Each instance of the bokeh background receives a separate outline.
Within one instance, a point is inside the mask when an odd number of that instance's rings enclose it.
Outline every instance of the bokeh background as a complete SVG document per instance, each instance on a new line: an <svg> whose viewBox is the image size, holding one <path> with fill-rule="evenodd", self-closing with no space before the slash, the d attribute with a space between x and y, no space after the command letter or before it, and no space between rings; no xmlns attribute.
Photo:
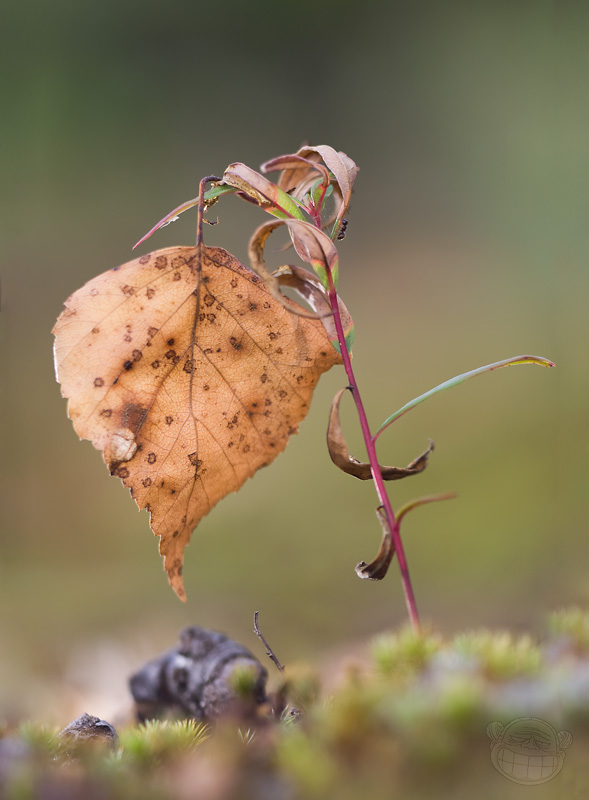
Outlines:
<svg viewBox="0 0 589 800"><path fill-rule="evenodd" d="M173 642L186 623L222 629L264 656L252 632L253 611L282 661L328 664L335 654L355 651L376 632L403 624L406 616L397 568L380 585L356 579L354 565L375 555L379 542L374 490L333 468L323 442L329 403L346 378L339 368L322 377L309 417L282 457L204 519L185 554L186 607L170 591L146 520L88 442L78 442L53 375L51 328L67 296L96 274L131 258L131 245L167 211L196 194L198 180L237 159L252 165L310 142L344 149L359 165L348 236L341 246L341 291L356 321L355 368L373 426L415 395L467 369L524 352L556 360L558 369L518 368L493 373L433 399L391 428L379 445L383 462L405 465L433 438L437 448L425 475L390 486L394 506L423 493L457 490L460 499L418 510L405 521L404 537L420 610L443 633L483 625L540 631L547 612L564 604L589 602L587 530L588 378L587 163L588 6L581 1L322 2L102 0L98 2L7 2L0 31L3 55L2 328L2 501L0 551L0 717L33 716L64 723L82 711L105 716L123 700L128 671ZM246 258L247 239L263 214L232 197L216 207L222 223L206 230L207 240ZM194 240L194 216L188 214L153 238L141 251ZM343 412L352 452L364 454L351 403Z"/></svg>

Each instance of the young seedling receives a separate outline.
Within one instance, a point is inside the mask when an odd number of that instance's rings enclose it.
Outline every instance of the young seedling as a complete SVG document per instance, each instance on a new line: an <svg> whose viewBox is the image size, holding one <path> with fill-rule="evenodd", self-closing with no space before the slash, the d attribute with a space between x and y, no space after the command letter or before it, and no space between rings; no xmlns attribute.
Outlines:
<svg viewBox="0 0 589 800"><path fill-rule="evenodd" d="M295 153L267 161L258 173L240 162L229 165L221 177L209 176L201 180L199 195L165 216L136 246L193 206L197 206L197 244L154 251L94 278L70 297L54 328L56 372L77 434L101 450L110 472L123 480L140 508L147 508L172 589L185 601L182 577L183 551L199 521L229 492L236 491L261 467L273 462L307 413L316 383L323 372L340 363L345 369L348 384L335 395L330 414L327 441L332 460L342 471L375 484L383 540L379 554L369 565L361 561L356 570L361 579L382 580L397 553L411 625L419 630L418 612L400 533L401 522L407 512L422 504L454 497L453 493L420 498L394 513L384 483L423 472L434 444L404 468L380 466L376 449L378 438L391 424L427 398L479 374L505 366L523 364L554 365L536 355L508 358L453 378L403 406L371 432L350 357L354 334L353 322L338 293L339 259L336 243L346 235L346 217L358 168L348 156L328 146L305 146ZM205 213L226 194L236 194L275 217L256 229L249 243L250 270L224 249L203 244ZM350 455L340 423L339 406L345 390L351 391L369 460L361 462ZM298 257L314 270L288 264L271 273L265 264L264 251L269 235L284 226ZM311 311L286 297L281 291L288 287L305 300ZM280 176L274 184L262 174L278 171Z"/></svg>

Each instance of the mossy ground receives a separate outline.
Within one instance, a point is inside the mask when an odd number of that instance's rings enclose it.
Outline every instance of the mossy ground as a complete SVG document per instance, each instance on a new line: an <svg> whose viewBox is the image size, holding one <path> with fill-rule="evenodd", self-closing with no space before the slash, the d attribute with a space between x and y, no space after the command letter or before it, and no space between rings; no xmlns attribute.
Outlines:
<svg viewBox="0 0 589 800"><path fill-rule="evenodd" d="M234 798L364 798L462 798L521 797L524 792L535 798L587 798L589 787L589 615L575 608L552 615L545 640L536 641L531 636L485 630L462 634L449 641L433 631L417 637L407 630L378 636L364 662L349 666L337 687L327 695L310 669L291 670L289 689L292 704L298 707L301 715L286 713L280 721L265 717L260 722L225 720L214 728L190 722L157 722L120 728L118 750L96 749L66 754L56 732L30 722L16 730L0 730L1 743L16 746L8 760L0 755L0 797L10 800L29 800L33 798L112 798L228 800ZM526 717L544 719L555 731L566 730L572 734L561 771L552 780L530 787L510 780L493 768L488 725Z"/></svg>

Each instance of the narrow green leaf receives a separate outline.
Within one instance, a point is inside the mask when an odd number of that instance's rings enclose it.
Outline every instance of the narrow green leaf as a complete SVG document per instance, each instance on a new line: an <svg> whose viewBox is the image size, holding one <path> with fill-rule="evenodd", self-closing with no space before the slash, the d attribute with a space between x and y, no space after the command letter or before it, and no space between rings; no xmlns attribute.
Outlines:
<svg viewBox="0 0 589 800"><path fill-rule="evenodd" d="M534 364L546 367L552 367L556 365L547 359L529 355L523 355L510 358L490 364L462 374L451 379L439 385L409 402L386 419L377 430L374 436L375 439L392 423L406 413L430 397L444 390L458 385L475 376L507 366Z"/></svg>

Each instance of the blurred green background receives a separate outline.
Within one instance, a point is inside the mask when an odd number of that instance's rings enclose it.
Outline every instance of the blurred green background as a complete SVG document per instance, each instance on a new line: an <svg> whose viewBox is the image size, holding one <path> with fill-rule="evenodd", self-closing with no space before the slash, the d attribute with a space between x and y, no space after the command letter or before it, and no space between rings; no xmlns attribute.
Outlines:
<svg viewBox="0 0 589 800"><path fill-rule="evenodd" d="M589 602L587 530L587 353L589 278L587 267L588 58L589 8L584 2L322 2L102 0L98 2L7 2L0 31L3 52L2 467L0 562L0 716L36 714L67 722L64 706L105 716L125 693L125 674L159 649L171 645L186 623L220 628L263 655L251 631L254 610L260 610L260 625L283 662L325 659L407 619L396 563L382 584L358 581L353 565L376 554L380 537L373 488L336 471L328 457L323 438L331 396L346 382L339 367L321 379L310 414L282 457L215 509L192 537L184 572L189 601L184 607L169 589L147 521L89 443L77 441L53 375L51 328L67 296L96 274L131 258L131 245L166 212L196 194L199 179L239 159L254 167L267 158L295 150L304 142L327 143L348 153L360 166L346 239L341 246L341 292L356 321L355 368L373 426L413 396L467 369L525 352L556 360L558 369L521 368L499 371L433 399L391 428L380 442L381 461L404 465L433 438L437 447L425 475L390 486L394 506L423 493L457 490L460 499L418 510L405 521L405 543L421 614L445 632L482 625L538 630L548 610L565 604ZM248 236L264 214L230 196L215 208L222 222L205 236L245 260ZM194 241L194 215L189 214L151 239L147 249ZM356 456L364 455L351 403L344 410L345 431Z"/></svg>

